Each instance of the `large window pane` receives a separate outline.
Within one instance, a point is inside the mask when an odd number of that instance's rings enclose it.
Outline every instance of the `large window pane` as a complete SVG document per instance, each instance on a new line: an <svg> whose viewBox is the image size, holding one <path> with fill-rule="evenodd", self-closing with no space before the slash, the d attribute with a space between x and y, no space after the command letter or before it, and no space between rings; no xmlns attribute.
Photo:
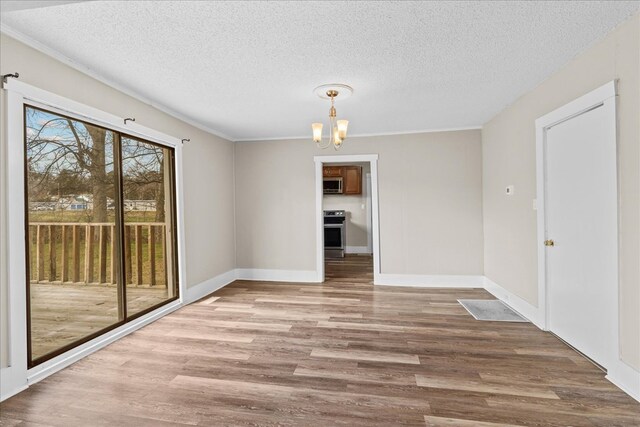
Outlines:
<svg viewBox="0 0 640 427"><path fill-rule="evenodd" d="M34 366L178 297L175 226L174 150L77 119L36 107L25 105L26 180L25 184L27 233L29 366Z"/></svg>
<svg viewBox="0 0 640 427"><path fill-rule="evenodd" d="M154 144L122 135L121 141L122 153L123 197L124 213L124 243L127 316L134 315L176 297L175 262L175 247L173 235L173 195L172 150Z"/></svg>
<svg viewBox="0 0 640 427"><path fill-rule="evenodd" d="M114 149L117 137L112 131L36 108L25 106L26 172L29 312L30 328L30 365L39 359L60 351L122 320L118 291L119 243L116 221L116 177L114 171Z"/></svg>

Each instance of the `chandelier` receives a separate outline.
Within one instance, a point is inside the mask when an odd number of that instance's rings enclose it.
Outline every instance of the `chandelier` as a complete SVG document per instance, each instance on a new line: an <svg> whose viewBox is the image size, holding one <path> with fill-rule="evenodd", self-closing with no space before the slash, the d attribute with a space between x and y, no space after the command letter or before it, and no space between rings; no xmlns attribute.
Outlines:
<svg viewBox="0 0 640 427"><path fill-rule="evenodd" d="M329 84L317 87L314 91L318 96L324 99L329 99L331 103L331 107L329 111L329 134L327 139L323 143L323 123L312 123L312 130L313 140L316 144L318 148L325 149L332 145L336 151L341 147L347 135L348 121L343 119L338 120L334 103L336 98L342 93L347 96L351 95L353 91L351 87L341 84Z"/></svg>

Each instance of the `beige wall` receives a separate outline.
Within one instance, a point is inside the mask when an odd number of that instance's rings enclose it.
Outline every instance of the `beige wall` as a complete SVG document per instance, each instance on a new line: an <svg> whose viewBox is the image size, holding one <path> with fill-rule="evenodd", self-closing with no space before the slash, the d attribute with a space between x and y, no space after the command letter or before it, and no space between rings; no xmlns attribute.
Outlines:
<svg viewBox="0 0 640 427"><path fill-rule="evenodd" d="M618 119L619 123L618 145L620 214L620 281L621 351L622 359L640 370L640 262L640 61L640 15L635 15L600 42L578 56L558 72L499 114L485 125L482 132L483 154L483 189L485 256L485 275L498 284L534 305L538 303L537 296L536 212L532 208L532 200L536 198L535 119L614 79L619 79ZM504 195L504 186L515 184L515 195L508 197Z"/></svg>
<svg viewBox="0 0 640 427"><path fill-rule="evenodd" d="M193 127L154 108L122 93L3 34L0 37L0 70L2 74L19 72L21 81L116 115L126 117L135 117L137 123L179 138L190 138L191 142L184 146L183 153L186 273L187 286L191 286L235 268L234 203L234 154L233 143ZM1 295L6 295L6 284L5 251L2 255ZM1 144L2 161L22 161L22 159L5 159L7 141L3 132ZM3 305L0 311L4 316L7 312ZM6 191L3 180L2 195ZM5 210L0 215L4 222ZM6 331L1 331L2 337L6 337ZM0 249L5 247L4 237ZM3 163L2 174L7 170ZM2 345L3 352L7 345Z"/></svg>
<svg viewBox="0 0 640 427"><path fill-rule="evenodd" d="M345 244L350 247L366 247L368 242L366 199L366 174L370 172L370 163L355 163L353 164L362 167L362 194L358 195L351 195L327 194L323 196L323 210L345 210L347 216L346 233L346 240Z"/></svg>
<svg viewBox="0 0 640 427"><path fill-rule="evenodd" d="M463 131L355 138L348 139L338 154L379 154L379 199L381 272L398 274L461 275L483 275L483 258L480 130ZM315 270L315 177L314 156L337 154L333 151L318 150L310 140L284 140L236 144L236 217L237 263L239 268L302 270Z"/></svg>

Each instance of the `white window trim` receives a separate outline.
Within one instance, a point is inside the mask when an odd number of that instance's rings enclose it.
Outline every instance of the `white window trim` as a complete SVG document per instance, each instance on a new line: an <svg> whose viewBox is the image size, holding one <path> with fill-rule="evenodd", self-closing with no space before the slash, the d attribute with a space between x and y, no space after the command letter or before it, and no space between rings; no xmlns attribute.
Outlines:
<svg viewBox="0 0 640 427"><path fill-rule="evenodd" d="M8 313L2 318L8 320L8 355L7 366L0 369L0 401L4 400L33 384L135 330L175 310L186 303L186 280L183 176L181 140L133 122L124 123L124 118L113 115L16 80L10 80L2 86L6 96L7 158L7 259L8 277L7 301ZM172 302L30 369L27 368L26 281L25 243L24 143L24 104L43 106L50 110L79 118L133 136L148 140L174 149L175 157L176 226L179 292L179 299Z"/></svg>

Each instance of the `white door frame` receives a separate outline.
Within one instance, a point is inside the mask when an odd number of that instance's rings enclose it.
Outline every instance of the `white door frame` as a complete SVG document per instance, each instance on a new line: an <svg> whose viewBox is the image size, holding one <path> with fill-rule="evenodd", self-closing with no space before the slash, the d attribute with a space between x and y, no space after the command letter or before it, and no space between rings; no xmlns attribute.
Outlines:
<svg viewBox="0 0 640 427"><path fill-rule="evenodd" d="M369 171L365 176L365 180L364 184L366 189L366 201L365 199L366 207L366 214L367 236L367 253L373 254L373 238L372 207L372 195L371 174Z"/></svg>
<svg viewBox="0 0 640 427"><path fill-rule="evenodd" d="M547 277L546 248L543 243L547 239L546 212L545 208L546 200L546 138L547 130L556 125L599 107L604 108L610 119L616 121L616 81L610 81L604 85L569 103L537 119L535 123L536 129L536 164L537 186L537 244L538 266L538 307L543 330L549 330L549 314L547 296ZM616 274L616 280L618 284L615 289L617 304L615 308L615 332L614 336L615 358L610 361L615 364L619 356L619 279ZM617 247L615 257L618 258ZM620 238L617 234L616 239Z"/></svg>
<svg viewBox="0 0 640 427"><path fill-rule="evenodd" d="M372 220L373 252L374 284L379 283L380 269L379 221L378 177L377 163L378 159L378 154L367 154L365 155L348 155L314 156L315 167L316 201L316 262L317 282L323 283L325 278L324 269L324 238L323 203L323 164L328 163L349 163L366 162L370 163L371 169L371 180Z"/></svg>

